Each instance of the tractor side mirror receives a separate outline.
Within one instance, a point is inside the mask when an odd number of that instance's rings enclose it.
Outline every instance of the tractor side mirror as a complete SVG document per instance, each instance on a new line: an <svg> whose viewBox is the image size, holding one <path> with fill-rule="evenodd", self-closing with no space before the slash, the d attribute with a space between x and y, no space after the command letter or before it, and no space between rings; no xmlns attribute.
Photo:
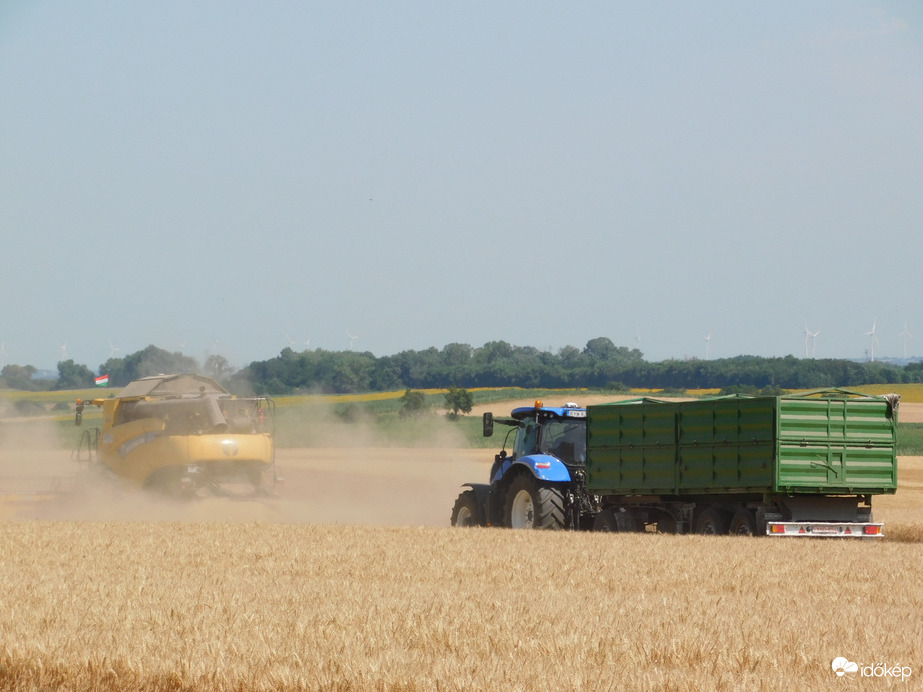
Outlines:
<svg viewBox="0 0 923 692"><path fill-rule="evenodd" d="M483 415L483 437L491 437L493 434L493 416L491 412L485 412Z"/></svg>

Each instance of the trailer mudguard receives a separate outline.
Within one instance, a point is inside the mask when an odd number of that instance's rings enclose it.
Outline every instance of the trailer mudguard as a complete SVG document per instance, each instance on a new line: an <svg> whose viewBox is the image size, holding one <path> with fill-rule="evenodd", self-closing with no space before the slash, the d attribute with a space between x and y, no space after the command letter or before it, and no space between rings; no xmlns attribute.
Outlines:
<svg viewBox="0 0 923 692"><path fill-rule="evenodd" d="M572 480L567 466L557 458L549 455L535 454L518 458L514 460L508 459L504 460L497 469L494 476L491 480L491 484L497 483L514 467L527 467L534 477L540 480L554 482L568 482Z"/></svg>

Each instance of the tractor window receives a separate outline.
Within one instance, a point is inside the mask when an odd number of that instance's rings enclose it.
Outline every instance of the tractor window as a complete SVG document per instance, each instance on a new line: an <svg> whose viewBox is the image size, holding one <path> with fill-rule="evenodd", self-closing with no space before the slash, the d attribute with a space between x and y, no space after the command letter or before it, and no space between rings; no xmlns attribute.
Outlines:
<svg viewBox="0 0 923 692"><path fill-rule="evenodd" d="M542 429L541 452L554 456L567 464L584 464L586 460L586 429L584 421L577 422L572 420L547 420Z"/></svg>
<svg viewBox="0 0 923 692"><path fill-rule="evenodd" d="M516 441L514 447L514 458L519 458L533 453L537 451L538 433L538 425L534 419L529 419L524 421L517 431Z"/></svg>

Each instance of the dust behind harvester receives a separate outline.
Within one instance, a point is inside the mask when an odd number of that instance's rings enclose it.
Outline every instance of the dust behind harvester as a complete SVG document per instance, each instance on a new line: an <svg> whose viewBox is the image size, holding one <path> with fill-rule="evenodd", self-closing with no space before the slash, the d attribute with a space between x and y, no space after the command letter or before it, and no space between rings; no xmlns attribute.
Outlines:
<svg viewBox="0 0 923 692"><path fill-rule="evenodd" d="M77 460L97 462L118 476L141 486L179 497L194 496L203 490L218 495L265 495L266 475L272 470L272 485L281 480L275 470L272 430L274 406L272 400L264 397L234 397L212 379L197 375L181 374L146 377L132 382L110 399L77 400L76 424L81 426L84 408L90 405L102 408L102 428L85 429L77 449Z"/></svg>

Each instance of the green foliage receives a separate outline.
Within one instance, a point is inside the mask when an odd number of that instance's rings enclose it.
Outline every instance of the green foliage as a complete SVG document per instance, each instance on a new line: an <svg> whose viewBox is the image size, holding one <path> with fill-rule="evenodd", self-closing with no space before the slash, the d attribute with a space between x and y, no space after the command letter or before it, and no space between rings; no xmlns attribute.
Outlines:
<svg viewBox="0 0 923 692"><path fill-rule="evenodd" d="M41 403L31 400L21 399L14 402L14 407L19 414L23 416L33 416L42 415L46 413L45 407Z"/></svg>
<svg viewBox="0 0 923 692"><path fill-rule="evenodd" d="M217 354L212 354L206 360L204 366L204 374L220 382L223 382L234 373L235 369L228 361L225 357Z"/></svg>
<svg viewBox="0 0 923 692"><path fill-rule="evenodd" d="M59 376L53 388L57 390L66 390L79 389L94 386L94 375L90 369L85 365L75 363L73 359L69 359L58 363L58 370Z"/></svg>
<svg viewBox="0 0 923 692"><path fill-rule="evenodd" d="M400 417L414 417L422 415L428 410L428 406L425 394L419 391L414 391L407 389L400 400L401 404L400 413Z"/></svg>
<svg viewBox="0 0 923 692"><path fill-rule="evenodd" d="M194 359L177 352L171 353L152 345L123 358L111 358L99 366L99 373L110 375L110 387L122 387L134 380L144 377L160 374L193 373L198 372L198 364Z"/></svg>
<svg viewBox="0 0 923 692"><path fill-rule="evenodd" d="M37 389L36 383L31 379L37 369L30 365L23 366L10 364L4 366L0 372L2 379L3 386L7 388L29 391Z"/></svg>
<svg viewBox="0 0 923 692"><path fill-rule="evenodd" d="M897 449L897 454L903 456L923 456L923 423L902 423L898 422Z"/></svg>
<svg viewBox="0 0 923 692"><path fill-rule="evenodd" d="M466 414L471 412L473 405L473 398L471 394L467 389L459 387L451 387L444 395L446 409L449 411L448 416L452 419L458 419L459 413Z"/></svg>

